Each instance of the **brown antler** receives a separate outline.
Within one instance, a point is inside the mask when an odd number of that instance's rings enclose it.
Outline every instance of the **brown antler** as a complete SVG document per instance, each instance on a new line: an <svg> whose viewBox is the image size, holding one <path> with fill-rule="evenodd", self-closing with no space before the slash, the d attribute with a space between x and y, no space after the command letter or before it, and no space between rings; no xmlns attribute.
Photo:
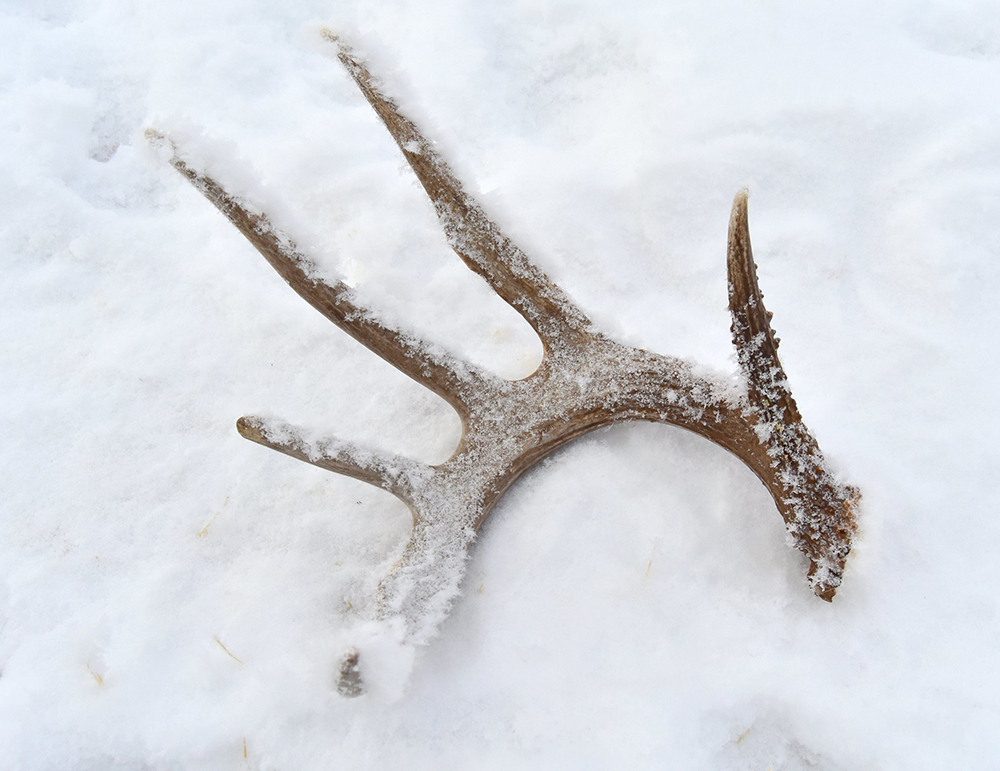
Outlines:
<svg viewBox="0 0 1000 771"><path fill-rule="evenodd" d="M248 204L227 193L215 180L195 170L174 153L170 162L219 208L294 289L328 319L389 362L448 401L462 417L463 437L454 455L441 465L431 466L333 439L311 443L293 428L252 417L241 418L237 425L242 436L295 458L387 489L407 504L413 513L413 532L402 556L380 585L375 615L407 645L425 643L432 637L458 592L469 545L490 510L525 470L563 444L605 425L638 419L688 428L727 449L749 466L769 490L795 544L809 558L809 581L816 595L830 602L841 580L854 531L860 492L835 478L799 414L776 353L777 345L757 282L748 229L746 192L736 195L729 229L728 276L732 331L743 378L697 374L689 362L621 344L601 334L561 290L510 241L466 192L431 144L382 91L364 64L333 35L323 32L337 47L337 54L395 140L429 196L450 244L460 258L531 324L545 345L542 363L531 376L514 382L499 378L393 328L360 305L346 284L327 284L294 244ZM362 693L358 651L352 648L341 660L337 690L348 697Z"/></svg>

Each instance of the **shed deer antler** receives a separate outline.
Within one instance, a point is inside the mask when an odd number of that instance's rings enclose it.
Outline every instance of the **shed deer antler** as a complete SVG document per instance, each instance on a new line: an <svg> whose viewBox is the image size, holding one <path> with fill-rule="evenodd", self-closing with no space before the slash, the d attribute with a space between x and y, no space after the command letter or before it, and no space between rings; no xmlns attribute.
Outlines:
<svg viewBox="0 0 1000 771"><path fill-rule="evenodd" d="M337 55L387 128L429 196L451 247L471 270L526 319L544 343L543 361L533 375L518 381L505 380L396 329L360 305L350 287L318 278L308 258L261 214L174 154L171 161L245 236L295 291L329 320L396 367L446 400L459 413L464 431L459 446L447 461L435 467L334 439L310 443L294 428L255 417L241 417L236 426L244 437L308 463L364 481L393 493L411 509L414 529L401 557L380 585L375 615L395 628L406 645L425 643L432 637L457 594L469 545L491 509L523 472L560 446L599 427L639 419L684 427L729 450L750 467L771 494L795 546L809 558L808 579L816 595L830 602L839 586L855 530L859 490L836 479L799 414L776 352L777 344L757 281L748 228L746 192L737 193L729 226L728 283L733 338L743 378L697 374L691 363L618 343L595 330L590 320L498 227L463 189L435 148L385 94L364 64L334 34L323 32L337 47ZM352 648L341 660L337 690L346 697L362 693L358 652Z"/></svg>

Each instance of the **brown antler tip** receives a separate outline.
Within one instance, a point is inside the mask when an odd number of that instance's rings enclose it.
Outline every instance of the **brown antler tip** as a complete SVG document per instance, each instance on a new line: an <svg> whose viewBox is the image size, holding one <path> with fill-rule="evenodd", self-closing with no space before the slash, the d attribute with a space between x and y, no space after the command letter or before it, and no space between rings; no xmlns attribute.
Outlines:
<svg viewBox="0 0 1000 771"><path fill-rule="evenodd" d="M259 418L243 416L239 418L236 423L236 428L240 435L249 440L259 443L264 443L263 426Z"/></svg>
<svg viewBox="0 0 1000 771"><path fill-rule="evenodd" d="M743 248L732 249L734 246L741 247L749 240L748 215L748 202L749 192L747 188L741 188L735 196L732 207L729 228L730 248L729 252L731 267L734 258L742 257Z"/></svg>
<svg viewBox="0 0 1000 771"><path fill-rule="evenodd" d="M748 267L752 270L753 264L750 255L748 215L748 188L741 188L734 197L729 225L729 237L728 260L731 283L733 279L733 272L746 272Z"/></svg>
<svg viewBox="0 0 1000 771"><path fill-rule="evenodd" d="M744 187L737 192L734 198L731 212L730 231L748 229L748 204L749 192L748 188Z"/></svg>
<svg viewBox="0 0 1000 771"><path fill-rule="evenodd" d="M168 135L157 129L150 127L143 132L146 140L155 148L167 148L170 152L169 162L177 168L179 162L177 155L177 147Z"/></svg>
<svg viewBox="0 0 1000 771"><path fill-rule="evenodd" d="M813 594L817 597L831 604L841 583L841 576L839 575L832 581L818 582L813 585ZM809 574L810 578L814 577L815 563L810 568Z"/></svg>
<svg viewBox="0 0 1000 771"><path fill-rule="evenodd" d="M160 144L168 140L167 139L166 135L162 132L151 127L145 130L144 133L145 138L152 143L156 144Z"/></svg>
<svg viewBox="0 0 1000 771"><path fill-rule="evenodd" d="M835 574L831 575L831 571L827 570L822 570L820 566L817 562L812 562L808 572L808 576L815 596L831 604L841 583L843 568L843 564L839 565L840 569ZM820 573L825 574L820 577Z"/></svg>
<svg viewBox="0 0 1000 771"><path fill-rule="evenodd" d="M346 698L354 698L360 696L364 693L364 689L360 674L359 660L360 656L359 652L356 648L352 647L347 649L341 657L338 666L336 688L339 695Z"/></svg>

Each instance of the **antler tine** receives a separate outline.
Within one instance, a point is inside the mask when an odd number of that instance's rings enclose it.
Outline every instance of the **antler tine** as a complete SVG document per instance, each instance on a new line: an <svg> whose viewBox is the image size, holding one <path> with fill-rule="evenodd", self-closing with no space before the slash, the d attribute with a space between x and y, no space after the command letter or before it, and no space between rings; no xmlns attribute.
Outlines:
<svg viewBox="0 0 1000 771"><path fill-rule="evenodd" d="M500 229L486 214L474 199L466 193L448 165L410 119L401 114L395 101L382 92L376 79L361 60L331 30L322 30L323 37L337 46L337 55L392 136L430 198L451 246L468 267L486 280L493 290L524 317L540 337L547 349L557 348L571 338L589 335L590 320Z"/></svg>
<svg viewBox="0 0 1000 771"><path fill-rule="evenodd" d="M749 418L756 424L769 460L765 475L795 545L810 558L809 580L816 595L830 602L841 582L846 560L855 531L860 492L854 487L837 480L827 467L817 442L803 422L777 354L778 340L770 324L772 314L766 310L758 283L749 232L747 190L740 190L734 201L730 223L728 253L728 284L732 322L731 330L740 366L746 379Z"/></svg>
<svg viewBox="0 0 1000 771"><path fill-rule="evenodd" d="M744 188L735 197L730 221L728 255L727 259L729 304L733 320L731 331L740 366L747 380L748 395L750 403L767 412L766 421L787 424L801 421L801 416L788 388L785 374L777 355L778 340L770 325L771 313L766 310L757 278L748 225L748 193Z"/></svg>
<svg viewBox="0 0 1000 771"><path fill-rule="evenodd" d="M237 422L237 430L245 438L294 458L333 472L363 481L392 493L408 505L412 505L414 495L435 472L432 467L405 457L362 448L357 445L332 438L311 442L304 439L298 430L287 424L268 421L259 417L242 417Z"/></svg>
<svg viewBox="0 0 1000 771"><path fill-rule="evenodd" d="M172 152L171 165L190 181L253 245L293 290L328 319L389 363L442 397L457 410L464 422L468 415L468 404L487 384L496 388L498 378L415 337L392 328L356 302L353 290L342 282L329 284L314 274L315 268L307 257L297 250L296 244L272 224L265 215L252 212L244 202L226 191L216 180L190 166L178 156L172 142L161 134L152 130L147 132L150 139L169 142Z"/></svg>

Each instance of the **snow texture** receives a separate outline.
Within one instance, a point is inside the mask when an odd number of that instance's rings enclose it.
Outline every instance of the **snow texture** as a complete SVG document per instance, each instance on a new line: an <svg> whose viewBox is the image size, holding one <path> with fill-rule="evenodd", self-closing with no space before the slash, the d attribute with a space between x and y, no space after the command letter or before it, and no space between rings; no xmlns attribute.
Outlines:
<svg viewBox="0 0 1000 771"><path fill-rule="evenodd" d="M993 768L1000 746L1000 643L996 413L1000 192L1000 8L979 0L894 0L881 4L574 2L236 2L145 4L28 0L0 8L0 206L3 462L7 471L0 536L0 769L556 768L853 769ZM528 326L452 255L427 201L392 142L318 34L328 26L353 42L503 230L604 329L628 343L732 372L725 288L725 234L732 194L747 185L756 258L798 405L830 461L865 492L862 529L834 604L816 601L769 496L743 464L698 436L657 424L619 426L572 443L514 485L475 543L460 594L434 645L413 650L367 623L376 589L410 534L409 513L392 495L263 450L236 435L239 414L269 414L433 465L452 454L461 428L449 406L372 355L305 305L143 137L156 126L272 217L328 278L341 274L374 312L502 377L523 377L537 366L542 348ZM363 647L372 679L361 699L337 697L331 677L346 646Z"/></svg>

